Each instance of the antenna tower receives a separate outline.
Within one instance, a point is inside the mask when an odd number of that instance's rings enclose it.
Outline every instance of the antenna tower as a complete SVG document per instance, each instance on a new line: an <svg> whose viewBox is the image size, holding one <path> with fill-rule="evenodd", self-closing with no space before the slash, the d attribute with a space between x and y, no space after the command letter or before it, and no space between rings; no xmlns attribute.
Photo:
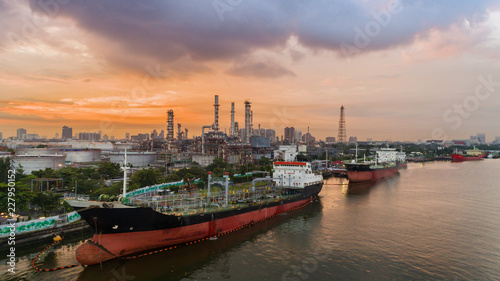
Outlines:
<svg viewBox="0 0 500 281"><path fill-rule="evenodd" d="M342 105L340 109L340 117L338 131L338 143L346 143L347 139L346 132L345 119L344 110L344 106Z"/></svg>

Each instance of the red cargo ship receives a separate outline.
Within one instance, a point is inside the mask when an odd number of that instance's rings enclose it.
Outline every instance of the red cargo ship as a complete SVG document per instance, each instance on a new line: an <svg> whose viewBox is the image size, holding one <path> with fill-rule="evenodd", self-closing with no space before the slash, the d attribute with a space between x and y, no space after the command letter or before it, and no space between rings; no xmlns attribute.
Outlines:
<svg viewBox="0 0 500 281"><path fill-rule="evenodd" d="M469 149L465 154L461 154L457 153L451 154L452 160L454 162L471 161L482 160L486 155L483 151L475 149Z"/></svg>
<svg viewBox="0 0 500 281"><path fill-rule="evenodd" d="M90 206L77 211L81 216L95 231L93 238L87 241L76 250L76 258L83 265L92 265L109 260L128 256L139 253L205 239L236 230L240 228L307 204L313 200L321 190L323 185L322 176L312 172L310 163L294 162L275 162L273 178L256 179L253 183L257 181L273 181L267 186L256 187L246 190L228 190L229 182L228 177L221 181L225 187L225 191L210 194L210 184L207 194L201 193L197 197L190 194L156 195L148 197L131 198L131 202L128 207L114 207L110 204Z"/></svg>
<svg viewBox="0 0 500 281"><path fill-rule="evenodd" d="M470 155L458 154L451 154L452 160L452 161L456 162L467 161L482 160L486 155L487 154L483 154L475 156Z"/></svg>

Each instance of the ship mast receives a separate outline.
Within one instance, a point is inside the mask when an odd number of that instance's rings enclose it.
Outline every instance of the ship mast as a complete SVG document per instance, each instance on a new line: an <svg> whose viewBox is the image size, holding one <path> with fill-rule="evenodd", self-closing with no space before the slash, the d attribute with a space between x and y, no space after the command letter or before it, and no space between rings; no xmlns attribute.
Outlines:
<svg viewBox="0 0 500 281"><path fill-rule="evenodd" d="M123 180L123 189L122 196L124 200L126 192L127 178L127 169L128 171L129 167L127 167L127 148L125 148L124 159L123 166L120 168L124 171Z"/></svg>

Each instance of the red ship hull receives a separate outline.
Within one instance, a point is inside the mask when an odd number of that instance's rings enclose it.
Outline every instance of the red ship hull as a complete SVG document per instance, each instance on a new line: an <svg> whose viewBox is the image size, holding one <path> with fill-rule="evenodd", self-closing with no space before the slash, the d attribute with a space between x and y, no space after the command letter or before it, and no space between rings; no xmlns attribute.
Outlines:
<svg viewBox="0 0 500 281"><path fill-rule="evenodd" d="M347 171L347 175L349 180L349 182L368 182L375 181L390 177L398 173L398 169L399 168L395 167L393 168L379 169L367 171Z"/></svg>
<svg viewBox="0 0 500 281"><path fill-rule="evenodd" d="M467 161L472 161L481 160L487 155L483 154L478 156L467 156L460 154L451 154L452 160L452 161L456 162Z"/></svg>
<svg viewBox="0 0 500 281"><path fill-rule="evenodd" d="M105 234L95 234L91 240L86 242L79 247L76 252L76 259L83 265L92 265L119 257L127 256L137 253L193 242L195 243L208 238L239 229L246 225L254 223L308 204L314 197L293 202L257 210L229 217L218 219L212 221L180 227L161 230L145 231L127 233ZM105 248L101 248L95 244L105 245Z"/></svg>

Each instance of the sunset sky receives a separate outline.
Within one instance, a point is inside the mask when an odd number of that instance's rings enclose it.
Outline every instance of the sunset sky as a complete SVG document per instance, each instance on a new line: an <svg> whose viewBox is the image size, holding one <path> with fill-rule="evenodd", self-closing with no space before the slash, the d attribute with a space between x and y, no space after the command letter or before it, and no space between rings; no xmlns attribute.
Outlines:
<svg viewBox="0 0 500 281"><path fill-rule="evenodd" d="M220 97L220 127L230 128L230 102L236 103L236 121L244 125L244 100L251 100L254 114L254 127L273 128L281 135L285 126L293 126L305 134L308 125L312 135L322 139L337 135L340 105L345 105L347 135L378 140L411 140L467 138L478 133L486 133L488 142L500 134L500 6L499 0L397 1L326 0L318 1L292 0L270 1L231 0L191 1L105 1L63 0L32 1L0 0L0 130L4 137L14 136L18 127L26 128L28 132L53 137L65 125L73 128L73 133L101 131L122 139L127 131L133 134L166 130L166 111L173 108L176 122L189 129L189 136L201 134L201 126L213 124L214 94Z"/></svg>

